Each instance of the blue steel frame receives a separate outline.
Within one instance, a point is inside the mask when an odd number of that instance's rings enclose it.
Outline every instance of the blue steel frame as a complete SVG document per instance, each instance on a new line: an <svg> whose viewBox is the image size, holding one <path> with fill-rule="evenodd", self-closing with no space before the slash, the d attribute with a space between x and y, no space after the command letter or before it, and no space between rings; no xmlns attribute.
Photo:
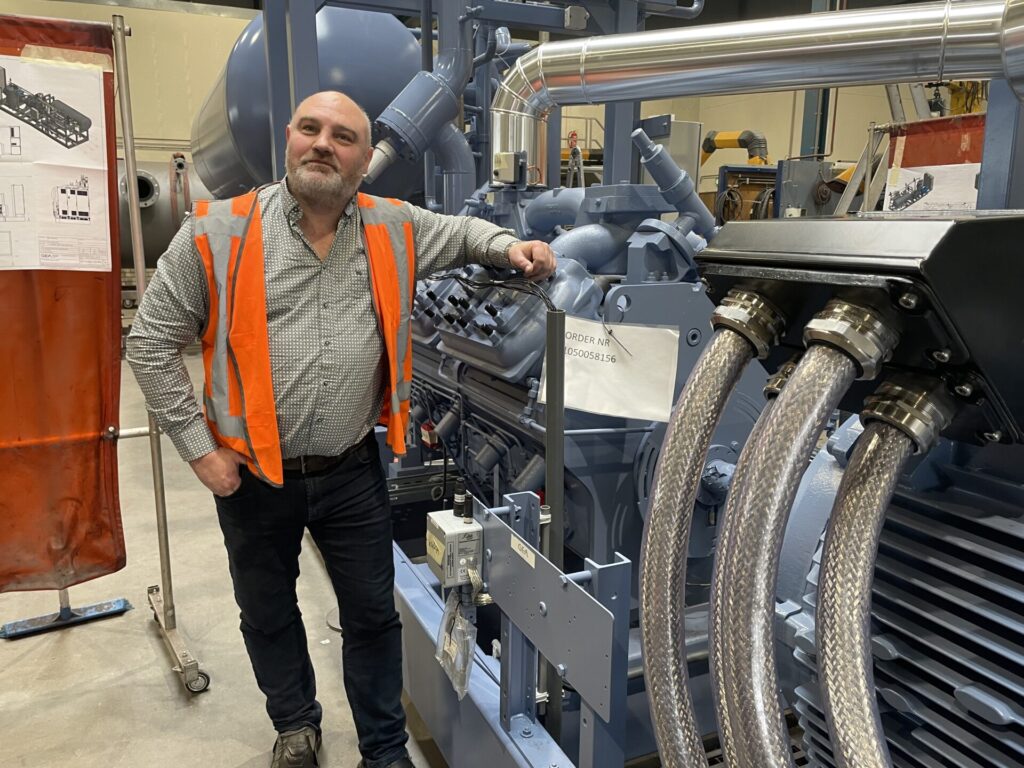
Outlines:
<svg viewBox="0 0 1024 768"><path fill-rule="evenodd" d="M432 654L444 607L437 582L426 565L414 565L396 543L393 550L396 569L396 600L404 625L405 686L450 766L464 768L486 764L491 768L571 768L574 764L538 722L536 700L538 652L542 653L581 697L578 765L584 768L621 768L625 760L631 561L618 554L608 566L586 559L584 571L567 575L546 560L539 550L541 519L539 500L533 492L505 495L505 506L493 510L474 500L474 519L483 526L485 554L481 575L493 599L502 612L500 664L477 648L467 696L460 702Z"/></svg>

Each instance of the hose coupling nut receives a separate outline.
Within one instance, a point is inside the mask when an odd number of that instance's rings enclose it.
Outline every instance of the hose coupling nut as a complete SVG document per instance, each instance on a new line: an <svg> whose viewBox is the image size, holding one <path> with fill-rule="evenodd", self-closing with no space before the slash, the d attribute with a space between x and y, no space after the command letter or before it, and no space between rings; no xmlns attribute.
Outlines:
<svg viewBox="0 0 1024 768"><path fill-rule="evenodd" d="M767 357L772 347L777 344L785 323L785 319L781 312L763 297L751 291L733 288L713 311L711 322L716 329L724 327L739 333L752 345L758 358L763 359Z"/></svg>
<svg viewBox="0 0 1024 768"><path fill-rule="evenodd" d="M877 311L838 299L833 299L805 327L804 338L805 344L820 343L834 347L850 356L858 367L858 379L869 380L877 376L883 364L889 360L899 340L899 335L883 318Z"/></svg>
<svg viewBox="0 0 1024 768"><path fill-rule="evenodd" d="M766 400L775 398L779 396L785 384L796 369L800 358L796 357L781 365L775 373L769 377L763 389L763 393Z"/></svg>
<svg viewBox="0 0 1024 768"><path fill-rule="evenodd" d="M942 381L933 378L898 375L883 382L874 393L865 400L865 407L861 415L862 422L881 421L901 430L914 442L917 453L925 453L933 447L942 431L948 427L955 412L955 403Z"/></svg>

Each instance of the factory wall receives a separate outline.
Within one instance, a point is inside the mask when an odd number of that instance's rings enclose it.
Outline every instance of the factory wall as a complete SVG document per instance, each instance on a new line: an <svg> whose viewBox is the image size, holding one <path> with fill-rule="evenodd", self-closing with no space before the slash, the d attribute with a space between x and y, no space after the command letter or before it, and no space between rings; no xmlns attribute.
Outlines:
<svg viewBox="0 0 1024 768"><path fill-rule="evenodd" d="M187 151L193 115L198 111L225 63L235 41L254 13L236 9L200 6L191 12L162 11L128 6L53 0L3 0L2 13L92 21L109 21L114 13L122 14L133 32L127 43L134 129L136 135L137 155L140 160L165 161L172 151ZM216 12L196 12L201 8Z"/></svg>

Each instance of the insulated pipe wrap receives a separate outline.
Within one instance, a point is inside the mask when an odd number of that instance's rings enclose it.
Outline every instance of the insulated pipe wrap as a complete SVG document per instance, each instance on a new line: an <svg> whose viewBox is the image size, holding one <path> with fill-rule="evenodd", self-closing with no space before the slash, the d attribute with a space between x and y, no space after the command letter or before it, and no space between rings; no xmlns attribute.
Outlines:
<svg viewBox="0 0 1024 768"><path fill-rule="evenodd" d="M889 768L892 764L881 723L874 685L870 627L873 573L884 517L903 467L914 451L914 442L902 431L882 422L870 422L860 438L842 478L826 534L818 592L817 623L818 664L826 715L838 768Z"/></svg>
<svg viewBox="0 0 1024 768"><path fill-rule="evenodd" d="M712 621L719 635L711 641L719 656L716 685L724 692L719 713L723 734L734 741L725 751L733 756L733 768L780 768L793 765L787 729L783 719L774 653L774 626L777 565L783 532L798 485L827 419L857 375L857 366L846 354L822 345L812 345L783 389L764 428L763 435L749 451L749 459L738 466L724 516L724 567L719 579L722 617Z"/></svg>
<svg viewBox="0 0 1024 768"><path fill-rule="evenodd" d="M697 362L673 410L656 473L641 551L640 615L647 689L662 765L668 768L694 768L707 765L702 737L697 728L687 684L684 632L686 561L694 505L712 436L729 396L754 351L747 339L728 328L717 332Z"/></svg>

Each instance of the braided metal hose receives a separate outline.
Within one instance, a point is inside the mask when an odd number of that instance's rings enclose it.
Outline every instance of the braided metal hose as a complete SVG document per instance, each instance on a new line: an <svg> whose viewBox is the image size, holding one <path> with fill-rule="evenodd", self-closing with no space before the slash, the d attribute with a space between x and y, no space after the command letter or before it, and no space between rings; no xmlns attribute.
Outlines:
<svg viewBox="0 0 1024 768"><path fill-rule="evenodd" d="M871 646L871 607L874 566L885 516L897 482L915 448L923 453L930 449L952 417L952 403L941 382L895 380L883 384L868 401L862 418L868 425L859 439L842 478L827 529L819 581L816 620L819 675L837 768L890 768L892 763L883 732L875 692Z"/></svg>
<svg viewBox="0 0 1024 768"><path fill-rule="evenodd" d="M719 529L715 548L716 554L711 586L709 662L712 680L712 692L718 716L720 746L727 766L738 766L735 750L735 739L731 731L731 724L728 718L723 716L724 691L721 683L723 679L719 673L723 651L721 619L725 591L729 588L727 581L723 581L725 558L723 554L731 546L729 538L736 526L723 523ZM738 462L729 493L738 494L743 486L745 473L750 464L744 460L755 444L761 440L777 396L795 368L795 363L791 362L784 365L768 382L764 392L767 402L749 435Z"/></svg>
<svg viewBox="0 0 1024 768"><path fill-rule="evenodd" d="M684 631L686 563L693 510L710 441L729 396L754 351L744 337L730 329L718 331L695 366L673 410L657 468L641 550L640 589L640 613L646 685L662 765L668 768L695 768L708 765L702 738L698 731L688 688Z"/></svg>
<svg viewBox="0 0 1024 768"><path fill-rule="evenodd" d="M852 457L843 475L827 530L818 593L816 636L818 648L819 673L836 762L840 768L891 768L891 760L882 729L875 693L870 642L871 600L874 564L885 513L904 465L913 452L914 442L900 430L883 423L871 423L858 441Z"/></svg>
<svg viewBox="0 0 1024 768"><path fill-rule="evenodd" d="M727 525L723 522L719 527L711 588L709 661L712 679L712 690L718 718L720 745L726 765L731 768L739 765L735 749L736 743L729 718L725 716L724 703L726 698L721 671L725 637L721 623L725 594L730 588L724 573L725 554L730 548L735 525ZM730 496L740 493L744 479L741 473L748 464L745 460L755 444L763 437L765 426L768 422L775 402L769 399L749 436L739 459L730 488Z"/></svg>
<svg viewBox="0 0 1024 768"><path fill-rule="evenodd" d="M712 621L718 635L711 643L719 652L718 685L723 695L720 722L729 723L722 731L734 742L725 751L734 758L733 768L782 768L794 765L780 700L774 653L774 631L776 571L783 531L800 480L827 419L857 375L857 366L851 357L828 346L814 345L808 350L778 398L760 438L750 449L742 479L738 467L726 507L723 564L718 583L722 594L720 618Z"/></svg>

